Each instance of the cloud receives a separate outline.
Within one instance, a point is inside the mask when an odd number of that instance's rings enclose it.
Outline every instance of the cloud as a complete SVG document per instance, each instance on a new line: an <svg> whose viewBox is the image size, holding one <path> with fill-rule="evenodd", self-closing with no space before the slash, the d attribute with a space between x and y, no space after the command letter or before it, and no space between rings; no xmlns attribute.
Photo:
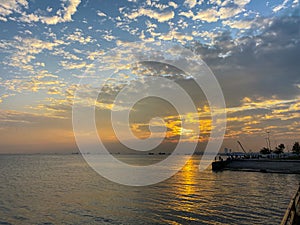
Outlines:
<svg viewBox="0 0 300 225"><path fill-rule="evenodd" d="M199 11L196 15L190 10L187 12L181 12L178 14L184 16L188 18L192 18L194 20L200 20L205 21L210 23L211 22L215 22L219 20L218 11L214 9L210 8L202 11Z"/></svg>
<svg viewBox="0 0 300 225"><path fill-rule="evenodd" d="M0 102L1 104L4 100L5 99L10 97L11 96L13 95L11 94L2 94L4 95L0 96Z"/></svg>
<svg viewBox="0 0 300 225"><path fill-rule="evenodd" d="M231 53L233 52L229 51L225 53L220 53L219 52L218 57L225 59L224 58L231 56Z"/></svg>
<svg viewBox="0 0 300 225"><path fill-rule="evenodd" d="M237 29L250 29L252 26L254 21L250 21L242 20L239 21L235 20L231 21L229 20L225 20L227 21L222 21L222 24L225 25L229 26L229 27Z"/></svg>
<svg viewBox="0 0 300 225"><path fill-rule="evenodd" d="M99 51L88 52L88 54L87 58L91 60L95 60L97 58L101 56L105 53L103 50L99 50Z"/></svg>
<svg viewBox="0 0 300 225"><path fill-rule="evenodd" d="M189 41L193 40L193 36L186 34L181 33L173 30L172 29L169 33L160 35L159 38L159 39L164 40L172 40L174 39L178 41L183 44L187 42L185 41Z"/></svg>
<svg viewBox="0 0 300 225"><path fill-rule="evenodd" d="M129 14L127 14L127 17L130 19L135 19L138 17L142 16L146 16L150 18L156 19L159 22L165 22L171 20L173 17L174 19L175 13L172 11L158 12L151 9L147 9L141 8L137 11L133 12Z"/></svg>
<svg viewBox="0 0 300 225"><path fill-rule="evenodd" d="M194 13L190 10L187 12L181 12L178 14L184 16L188 18L193 18L194 17Z"/></svg>
<svg viewBox="0 0 300 225"><path fill-rule="evenodd" d="M38 123L42 122L46 122L47 124L47 119L55 119L59 118L55 116L51 116L50 114L43 114L31 113L13 110L4 110L0 109L0 127L12 127L21 126L25 124L31 124L31 126L33 126Z"/></svg>
<svg viewBox="0 0 300 225"><path fill-rule="evenodd" d="M223 7L219 10L218 14L220 18L220 19L224 19L231 18L240 13L244 11L244 9L240 7Z"/></svg>
<svg viewBox="0 0 300 225"><path fill-rule="evenodd" d="M294 0L292 4L293 9L294 8L298 6L299 6L299 0Z"/></svg>
<svg viewBox="0 0 300 225"><path fill-rule="evenodd" d="M251 0L234 0L234 3L240 7L243 7L251 2Z"/></svg>
<svg viewBox="0 0 300 225"><path fill-rule="evenodd" d="M20 21L27 23L36 22L38 22L40 19L40 17L32 13L30 14L26 14L24 11L22 14L22 18L21 16Z"/></svg>
<svg viewBox="0 0 300 225"><path fill-rule="evenodd" d="M94 41L91 36L84 37L84 36L83 32L79 29L78 28L71 34L67 35L66 40L69 40L75 42L79 42L79 43L84 45L90 43Z"/></svg>
<svg viewBox="0 0 300 225"><path fill-rule="evenodd" d="M56 95L60 94L60 93L59 89L55 87L50 87L52 88L49 88L47 93L52 95Z"/></svg>
<svg viewBox="0 0 300 225"><path fill-rule="evenodd" d="M43 14L39 13L38 9L36 12L28 14L23 9L28 7L28 2L25 0L8 0L6 1L1 2L0 11L0 20L5 21L7 21L7 16L11 15L12 13L16 13L21 14L19 21L27 23L36 22L40 21L41 22L50 25L54 25L59 23L68 22L72 21L72 17L76 12L81 0L74 0L62 1L63 5L63 8L58 10L54 16L44 16L44 12ZM52 11L49 6L45 12L46 13L47 12L48 13Z"/></svg>
<svg viewBox="0 0 300 225"><path fill-rule="evenodd" d="M175 9L179 6L174 2L170 1L169 3L168 1L168 5L174 8Z"/></svg>
<svg viewBox="0 0 300 225"><path fill-rule="evenodd" d="M196 48L196 52L201 55L203 59L213 71L217 77L223 89L228 104L233 105L238 104L240 99L246 96L263 96L266 98L271 98L275 96L282 99L294 99L299 93L299 88L295 85L299 83L299 75L300 67L296 59L300 58L300 32L298 28L300 24L300 17L295 17L285 16L285 17L254 21L253 29L248 29L247 36L233 37L228 31L212 38L212 48L203 44L198 44ZM257 34L256 26L266 27ZM229 56L221 59L217 56L225 56Z"/></svg>
<svg viewBox="0 0 300 225"><path fill-rule="evenodd" d="M299 116L300 109L299 104L299 98L288 100L280 99L276 98L266 99L262 98L256 99L251 99L246 97L240 102L242 103L239 107L227 108L228 122L228 137L233 137L242 136L246 134L248 137L252 135L260 136L267 131L272 131L273 135L275 135L285 139L285 141L291 138L288 133L293 130L299 130L299 123L297 123L297 119ZM285 128L287 125L288 129Z"/></svg>
<svg viewBox="0 0 300 225"><path fill-rule="evenodd" d="M206 39L213 40L217 37L219 36L219 34L215 32L209 31L203 31L199 32L194 30L193 32L192 30L192 35L194 36L198 36L204 38L206 41Z"/></svg>
<svg viewBox="0 0 300 225"><path fill-rule="evenodd" d="M86 68L88 66L86 62L75 63L67 61L61 61L60 64L64 69L68 70L79 69Z"/></svg>
<svg viewBox="0 0 300 225"><path fill-rule="evenodd" d="M24 8L28 7L28 2L25 0L3 0L1 1L0 10L0 20L5 21L7 21L7 18L5 18L13 13L20 13L22 9L22 8L26 7Z"/></svg>
<svg viewBox="0 0 300 225"><path fill-rule="evenodd" d="M215 22L219 20L218 15L218 11L217 11L214 9L206 9L208 10L204 10L199 12L195 15L194 14L193 19L206 21L207 22Z"/></svg>
<svg viewBox="0 0 300 225"><path fill-rule="evenodd" d="M286 8L286 4L291 0L285 0L281 3L283 4L277 5L277 6L273 8L273 12L277 13L278 12L283 9Z"/></svg>
<svg viewBox="0 0 300 225"><path fill-rule="evenodd" d="M33 92L37 92L41 90L47 90L53 87L59 88L65 86L65 84L63 80L63 78L58 78L58 76L52 74L46 70L42 68L43 69L36 69L34 70L32 75L22 76L15 76L15 78L3 80L3 82L1 82L1 85L8 95L8 96L12 96L20 93L27 94ZM39 64L41 63L36 63Z"/></svg>
<svg viewBox="0 0 300 225"><path fill-rule="evenodd" d="M229 1L211 0L208 4L215 4L210 8L206 10L206 1L201 8L194 4L200 5L203 1L192 1L184 7L185 13L174 1L164 5L157 2L148 1L149 8L124 14L127 9L122 9L119 13L127 16L117 16L113 18L101 11L94 12L95 18L100 20L102 24L86 24L97 22L86 19L78 21L83 29L87 29L91 36L96 35L100 42L76 29L72 26L62 25L57 29L46 25L72 21L80 3L73 4L73 10L66 16L70 1L63 0L58 14L54 11L58 8L44 10L26 11L26 4L17 3L19 8L10 7L14 13L8 14L0 10L5 20L14 20L19 24L18 35L13 39L0 41L1 52L5 55L3 62L3 70L9 74L3 74L4 79L0 83L5 90L0 100L5 107L9 99L14 103L14 98L6 98L5 92L19 92L25 94L33 91L37 99L46 96L45 100L37 103L34 98L30 99L31 110L39 110L52 118L66 118L70 116L70 111L72 92L69 88L69 84L77 80L73 78L89 66L89 60L95 60L98 55L102 56L104 52L101 39L112 40L117 39L116 44L121 46L128 45L123 39L139 37L144 40L175 40L190 47L197 40L202 41L195 48L195 52L199 53L215 74L224 92L228 107L229 121L228 137L235 137L246 134L252 135L259 134L266 128L276 131L299 131L299 88L299 65L297 61L300 57L299 20L297 16L288 16L280 18L260 18L248 0L233 0ZM180 130L176 118L168 120L170 138L176 138L178 134L188 134L189 130ZM111 94L108 90L105 94L107 102L96 102L97 110L110 110L114 104L109 102ZM174 75L177 81L192 92L193 96L198 95L200 91L194 88L188 80ZM7 123L14 124L32 124L31 120L19 118L19 123L12 116L6 118ZM124 73L124 79L118 81L126 83L133 78L129 75ZM45 24L20 24L20 19L24 22L41 22ZM98 29L98 25L103 27L94 33L91 27ZM41 33L37 33L36 26L41 26ZM174 16L177 12L181 15L178 19ZM63 41L57 40L55 36L62 37ZM246 14L246 5L249 4L249 10ZM130 3L133 7L139 3ZM168 23L162 25L156 21ZM213 23L208 25L202 21ZM30 93L27 99L34 95ZM151 109L145 113L151 114ZM21 18L14 18L19 14ZM70 83L63 83L64 79ZM122 35L116 38L115 34ZM109 43L110 47L115 43ZM201 111L203 115L207 112ZM140 125L146 124L142 121Z"/></svg>
<svg viewBox="0 0 300 225"><path fill-rule="evenodd" d="M116 37L112 35L112 34L108 32L109 33L104 33L106 34L102 35L103 40L104 38L105 40L110 42L111 41L115 40L116 38Z"/></svg>
<svg viewBox="0 0 300 225"><path fill-rule="evenodd" d="M0 44L0 48L4 52L9 53L9 57L5 58L8 60L3 62L4 64L21 69L30 73L35 74L35 67L39 67L43 64L36 64L30 63L37 58L35 56L46 50L51 51L56 47L64 44L64 42L60 40L54 40L53 42L49 41L46 41L34 38L23 38L19 36L15 36L13 40L6 41L2 42L2 47Z"/></svg>
<svg viewBox="0 0 300 225"><path fill-rule="evenodd" d="M50 17L45 17L41 16L40 19L42 22L50 25L54 25L58 23L67 22L72 21L72 15L76 13L78 5L80 4L81 0L69 0L69 3L67 7L66 6L62 12L60 17L60 15L58 15ZM59 14L60 14L59 11L56 13Z"/></svg>
<svg viewBox="0 0 300 225"><path fill-rule="evenodd" d="M192 8L196 6L197 2L197 0L185 0L184 4L188 6L190 8Z"/></svg>
<svg viewBox="0 0 300 225"><path fill-rule="evenodd" d="M212 22L216 22L221 19L222 20L230 18L232 18L237 15L244 11L245 10L241 7L238 7L232 6L230 7L222 7L218 10L213 8L210 8L200 11L196 14L195 14L190 10L186 12L181 12L178 14L188 18L192 18L194 20L200 20L205 21L210 23Z"/></svg>
<svg viewBox="0 0 300 225"><path fill-rule="evenodd" d="M37 114L12 110L0 110L0 127L5 129L0 129L0 148L4 150L1 152L10 153L38 152L49 151L49 152L66 151L63 149L67 149L70 151L74 151L75 147L74 136L72 129L70 120L62 119L64 118L53 117L45 113Z"/></svg>
<svg viewBox="0 0 300 225"><path fill-rule="evenodd" d="M83 59L78 56L67 51L62 48L58 48L56 49L52 52L52 54L57 56L61 56L64 58L62 59L73 60L81 60Z"/></svg>
<svg viewBox="0 0 300 225"><path fill-rule="evenodd" d="M34 77L26 79L15 79L7 80L3 82L3 86L8 90L14 92L20 93L31 92L36 92L40 90L46 90L50 87L55 86L55 87L64 86L63 82L60 81L56 79L51 79L41 76L39 77Z"/></svg>
<svg viewBox="0 0 300 225"><path fill-rule="evenodd" d="M102 17L106 17L107 15L104 13L98 10L97 13L98 16Z"/></svg>
<svg viewBox="0 0 300 225"><path fill-rule="evenodd" d="M0 110L0 121L1 127L4 127L12 125L15 126L16 124L31 123L35 121L38 116L36 114L24 113L16 111L10 110Z"/></svg>

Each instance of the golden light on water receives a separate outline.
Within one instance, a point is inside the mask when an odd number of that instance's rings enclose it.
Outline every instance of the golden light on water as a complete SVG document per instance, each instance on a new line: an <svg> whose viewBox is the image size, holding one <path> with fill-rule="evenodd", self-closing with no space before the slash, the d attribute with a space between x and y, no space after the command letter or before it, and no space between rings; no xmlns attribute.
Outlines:
<svg viewBox="0 0 300 225"><path fill-rule="evenodd" d="M182 170L181 177L183 184L184 184L183 187L182 193L189 195L193 194L195 191L195 185L194 187L195 181L195 177L197 173L197 167L192 159L189 159L185 166L184 166Z"/></svg>

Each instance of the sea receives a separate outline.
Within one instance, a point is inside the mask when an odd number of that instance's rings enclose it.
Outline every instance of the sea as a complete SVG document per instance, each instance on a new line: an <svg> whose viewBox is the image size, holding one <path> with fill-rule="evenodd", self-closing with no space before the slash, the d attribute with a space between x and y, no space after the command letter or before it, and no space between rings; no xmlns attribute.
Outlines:
<svg viewBox="0 0 300 225"><path fill-rule="evenodd" d="M153 185L141 187L134 187L118 184L110 181L96 173L84 160L81 155L0 155L0 224L102 224L170 224L174 225L181 224L227 224L234 225L253 224L276 225L280 223L291 198L296 191L300 180L300 175L292 174L281 174L231 171L213 172L209 169L199 172L198 168L199 158L195 156L188 160L186 166L172 177L162 182ZM142 156L125 155L118 157L133 161L145 160L149 157L162 157L146 155Z"/></svg>

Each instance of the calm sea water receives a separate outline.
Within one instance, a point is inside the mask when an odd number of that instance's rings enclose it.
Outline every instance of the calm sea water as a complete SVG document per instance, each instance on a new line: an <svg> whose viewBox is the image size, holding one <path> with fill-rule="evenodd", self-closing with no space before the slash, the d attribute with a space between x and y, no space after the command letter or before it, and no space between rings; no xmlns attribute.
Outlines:
<svg viewBox="0 0 300 225"><path fill-rule="evenodd" d="M185 168L167 181L147 187L129 187L116 184L106 180L91 169L79 155L0 155L0 224L279 224L290 200L295 191L300 180L300 175L271 174L229 171L214 173L209 170L199 173L197 169L198 159L191 158ZM153 157L151 156L120 156L133 161L140 161L139 157Z"/></svg>

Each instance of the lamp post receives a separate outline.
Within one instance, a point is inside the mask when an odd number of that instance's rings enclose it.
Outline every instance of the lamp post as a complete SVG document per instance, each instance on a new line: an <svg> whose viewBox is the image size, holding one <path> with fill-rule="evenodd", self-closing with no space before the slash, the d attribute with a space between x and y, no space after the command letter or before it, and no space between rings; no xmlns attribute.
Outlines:
<svg viewBox="0 0 300 225"><path fill-rule="evenodd" d="M271 148L270 135L270 131L266 131L267 135L268 147L271 152Z"/></svg>
<svg viewBox="0 0 300 225"><path fill-rule="evenodd" d="M266 145L269 150L269 145L268 138L265 138L266 142Z"/></svg>

